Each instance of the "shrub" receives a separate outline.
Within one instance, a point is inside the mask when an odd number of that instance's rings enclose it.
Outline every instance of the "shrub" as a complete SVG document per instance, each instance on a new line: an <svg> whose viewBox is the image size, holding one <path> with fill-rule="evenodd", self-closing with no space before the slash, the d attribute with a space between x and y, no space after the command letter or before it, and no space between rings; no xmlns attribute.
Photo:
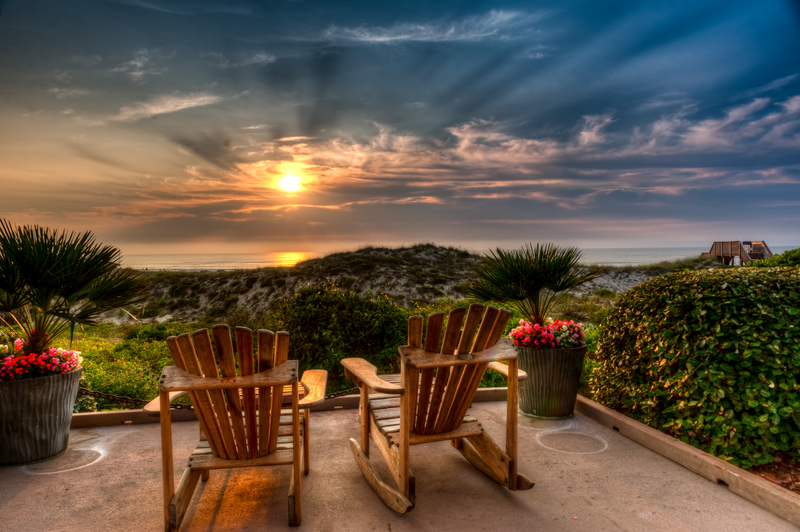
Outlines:
<svg viewBox="0 0 800 532"><path fill-rule="evenodd" d="M752 261L747 263L746 266L751 267L785 267L800 266L800 248L788 250L783 253L770 258Z"/></svg>
<svg viewBox="0 0 800 532"><path fill-rule="evenodd" d="M124 340L133 340L135 339L147 341L164 341L170 336L175 336L187 332L191 332L188 325L181 323L162 323L149 325L148 324L129 327L124 331L123 336Z"/></svg>
<svg viewBox="0 0 800 532"><path fill-rule="evenodd" d="M625 411L633 418L670 433L688 443L744 467L769 463L777 452L789 452L800 448L800 331L797 324L800 307L800 269L735 268L731 269L673 273L656 278L626 292L601 326L601 337L597 347L597 359L600 365L591 382L596 399L607 406Z"/></svg>
<svg viewBox="0 0 800 532"><path fill-rule="evenodd" d="M335 391L353 386L344 375L341 359L351 357L361 357L375 365L380 373L397 373L399 369L399 356L397 347L406 344L408 311L395 305L386 295L368 293L363 297L352 291L344 291L333 284L327 283L322 285L302 287L292 298L285 299L275 315L278 327L290 333L291 358L299 359L301 370L314 368L325 369L329 374L329 390Z"/></svg>

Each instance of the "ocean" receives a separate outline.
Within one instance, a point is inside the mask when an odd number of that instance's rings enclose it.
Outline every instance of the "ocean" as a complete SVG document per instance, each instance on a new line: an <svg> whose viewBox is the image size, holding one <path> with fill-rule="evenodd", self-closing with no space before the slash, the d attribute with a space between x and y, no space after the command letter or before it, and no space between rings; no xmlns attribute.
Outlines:
<svg viewBox="0 0 800 532"><path fill-rule="evenodd" d="M323 254L307 252L271 252L267 253L221 254L142 254L123 255L122 266L143 270L168 271L219 271L292 266L298 262L323 256ZM608 248L582 249L582 258L581 263L586 264L613 266L644 265L696 256L708 250L710 246L702 247L644 248ZM795 247L770 247L775 255ZM485 250L478 250L482 254Z"/></svg>

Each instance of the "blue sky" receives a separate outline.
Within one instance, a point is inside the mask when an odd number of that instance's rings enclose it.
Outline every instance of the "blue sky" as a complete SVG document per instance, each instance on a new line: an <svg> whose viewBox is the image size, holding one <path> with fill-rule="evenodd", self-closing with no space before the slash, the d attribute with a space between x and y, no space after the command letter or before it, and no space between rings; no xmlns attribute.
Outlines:
<svg viewBox="0 0 800 532"><path fill-rule="evenodd" d="M367 244L396 244L429 241L475 248L538 241L592 247L710 246L711 241L764 239L772 245L800 245L800 5L789 1L659 2L421 2L78 0L68 2L5 0L0 7L0 213L12 222L90 231L127 253L189 252L327 251ZM280 188L286 174L300 178L299 191Z"/></svg>

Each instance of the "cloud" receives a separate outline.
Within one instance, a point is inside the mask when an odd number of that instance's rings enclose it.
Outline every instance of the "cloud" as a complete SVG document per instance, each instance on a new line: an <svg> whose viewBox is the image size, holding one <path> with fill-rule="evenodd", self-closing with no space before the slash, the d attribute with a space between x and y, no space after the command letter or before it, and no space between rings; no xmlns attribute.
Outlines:
<svg viewBox="0 0 800 532"><path fill-rule="evenodd" d="M165 55L158 50L154 50L140 49L134 53L134 58L114 68L110 69L111 72L117 72L126 74L132 80L138 82L148 75L159 75L166 72L166 68L154 65L155 60L163 58L170 58L172 54Z"/></svg>
<svg viewBox="0 0 800 532"><path fill-rule="evenodd" d="M529 14L521 11L501 10L492 10L483 15L466 17L452 22L416 23L402 23L389 27L341 27L333 25L323 32L322 37L325 40L372 43L426 42L476 41L488 39L511 39L518 38L525 27L539 21L545 16L544 12Z"/></svg>
<svg viewBox="0 0 800 532"><path fill-rule="evenodd" d="M254 65L261 66L267 65L276 61L276 56L263 51L259 51L253 53L240 56L238 60L233 61L216 52L205 53L200 56L209 60L212 65L222 68L235 68Z"/></svg>
<svg viewBox="0 0 800 532"><path fill-rule="evenodd" d="M773 81L767 84L745 92L742 96L744 98L749 98L766 92L770 92L785 86L800 78L800 74L793 74Z"/></svg>
<svg viewBox="0 0 800 532"><path fill-rule="evenodd" d="M635 129L627 149L618 152L616 156L645 155L703 153L746 153L756 148L762 151L787 148L800 148L800 95L790 97L783 101L774 101L770 98L762 97L726 110L724 117L693 120L692 116L698 112L695 106L686 106L674 113L662 116L648 126Z"/></svg>
<svg viewBox="0 0 800 532"><path fill-rule="evenodd" d="M598 144L604 142L604 137L602 133L603 128L614 121L611 114L606 114L602 115L593 115L584 117L584 126L579 134L578 141L580 145L585 146L593 144Z"/></svg>
<svg viewBox="0 0 800 532"><path fill-rule="evenodd" d="M149 118L158 115L171 113L189 108L204 106L213 104L222 100L222 97L207 93L177 93L173 94L157 96L147 101L138 103L120 108L119 112L108 119L115 121L132 122L145 118Z"/></svg>
<svg viewBox="0 0 800 532"><path fill-rule="evenodd" d="M52 88L48 90L48 92L54 94L58 99L62 99L83 96L89 95L94 92L84 89L72 88Z"/></svg>

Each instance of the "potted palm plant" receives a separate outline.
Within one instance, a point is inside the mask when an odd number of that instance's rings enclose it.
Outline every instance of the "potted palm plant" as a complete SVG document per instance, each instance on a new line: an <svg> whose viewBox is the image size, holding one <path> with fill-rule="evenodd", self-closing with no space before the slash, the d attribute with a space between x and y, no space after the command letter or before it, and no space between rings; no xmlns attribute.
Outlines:
<svg viewBox="0 0 800 532"><path fill-rule="evenodd" d="M602 274L602 269L585 269L578 266L581 254L577 248L561 248L552 244L534 246L529 243L521 249L510 251L499 249L490 253L476 269L478 278L467 290L468 295L480 300L506 304L519 312L524 317L510 335L517 347L520 368L528 373L529 378L520 384L520 409L523 414L537 418L558 419L569 417L573 414L586 349L581 325L573 322L552 321L546 317L567 291Z"/></svg>
<svg viewBox="0 0 800 532"><path fill-rule="evenodd" d="M55 457L66 450L72 412L81 374L80 353L71 350L76 325L95 325L103 312L143 300L146 285L134 271L119 268L120 252L115 248L98 244L90 231L82 234L53 231L36 226L16 227L0 219L0 327L6 327L5 338L20 337L12 344L0 349L0 355L5 357L0 365L0 464L28 463ZM68 333L69 349L53 348L52 343Z"/></svg>

